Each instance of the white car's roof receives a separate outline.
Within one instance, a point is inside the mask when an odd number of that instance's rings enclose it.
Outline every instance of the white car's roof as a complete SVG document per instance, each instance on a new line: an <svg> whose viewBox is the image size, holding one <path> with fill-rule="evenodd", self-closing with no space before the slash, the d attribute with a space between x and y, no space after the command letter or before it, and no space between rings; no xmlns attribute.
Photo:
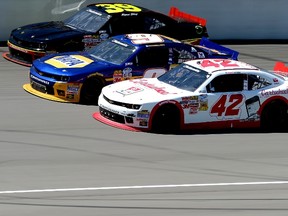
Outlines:
<svg viewBox="0 0 288 216"><path fill-rule="evenodd" d="M236 70L234 69L241 70L258 70L260 69L256 67L247 63L239 61L227 59L199 59L195 60L191 60L184 63L193 67L206 71L210 74L216 71L221 71Z"/></svg>

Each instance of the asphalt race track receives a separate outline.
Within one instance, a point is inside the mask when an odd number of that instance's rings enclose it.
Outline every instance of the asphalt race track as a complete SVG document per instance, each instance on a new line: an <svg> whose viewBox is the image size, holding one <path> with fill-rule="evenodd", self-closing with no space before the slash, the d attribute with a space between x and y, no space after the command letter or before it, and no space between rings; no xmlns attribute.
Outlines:
<svg viewBox="0 0 288 216"><path fill-rule="evenodd" d="M28 68L13 63L3 59L1 54L0 62L0 98L1 102L0 111L0 216L93 216L97 215L106 216L192 216L288 216L288 133L260 133L255 131L218 133L195 133L179 135L164 135L125 131L107 126L93 119L91 114L98 110L98 106L89 106L59 103L38 98L24 91L22 85L28 82ZM239 51L241 60L269 69L273 68L275 61L288 61L288 44L264 45L226 45ZM7 51L7 47L0 47L0 52Z"/></svg>

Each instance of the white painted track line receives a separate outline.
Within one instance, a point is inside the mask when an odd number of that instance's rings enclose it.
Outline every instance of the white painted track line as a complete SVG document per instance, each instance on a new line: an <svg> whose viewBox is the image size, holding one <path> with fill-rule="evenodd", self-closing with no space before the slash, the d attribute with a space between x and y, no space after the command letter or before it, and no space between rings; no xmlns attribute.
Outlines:
<svg viewBox="0 0 288 216"><path fill-rule="evenodd" d="M39 193L44 192L42 193L49 192L60 192L81 191L87 191L108 190L123 190L138 189L142 189L163 188L168 188L189 187L207 187L228 186L237 186L258 185L269 185L284 184L288 184L288 181L272 181L270 182L245 182L223 183L214 183L192 184L183 184L161 185L153 185L131 186L120 186L102 187L98 187L76 188L72 188L46 189L26 190L4 191L0 191L0 194L6 194L27 193Z"/></svg>

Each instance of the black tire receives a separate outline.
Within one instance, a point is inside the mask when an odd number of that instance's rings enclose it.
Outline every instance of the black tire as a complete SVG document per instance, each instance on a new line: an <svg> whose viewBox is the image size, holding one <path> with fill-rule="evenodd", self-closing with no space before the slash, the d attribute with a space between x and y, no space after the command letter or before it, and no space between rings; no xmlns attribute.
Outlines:
<svg viewBox="0 0 288 216"><path fill-rule="evenodd" d="M98 98L104 85L104 84L101 79L97 78L93 77L95 78L90 78L85 81L82 87L80 97L80 102L81 104L92 105L98 105Z"/></svg>
<svg viewBox="0 0 288 216"><path fill-rule="evenodd" d="M288 128L288 105L281 101L273 101L271 102L265 106L261 114L261 128L267 131L286 131Z"/></svg>
<svg viewBox="0 0 288 216"><path fill-rule="evenodd" d="M179 111L177 107L173 105L164 105L158 109L155 114L153 118L152 125L152 131L156 133L170 134L174 134L179 132L180 126L180 115Z"/></svg>

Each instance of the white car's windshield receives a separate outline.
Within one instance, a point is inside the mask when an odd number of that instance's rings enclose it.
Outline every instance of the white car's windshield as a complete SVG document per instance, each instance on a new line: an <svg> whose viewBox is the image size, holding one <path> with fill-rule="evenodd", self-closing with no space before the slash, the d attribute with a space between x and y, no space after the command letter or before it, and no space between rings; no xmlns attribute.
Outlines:
<svg viewBox="0 0 288 216"><path fill-rule="evenodd" d="M87 51L87 52L95 58L100 60L109 62L114 64L118 64L118 65L123 63L133 54L136 49L136 47L135 47L112 38L102 42L96 46Z"/></svg>
<svg viewBox="0 0 288 216"><path fill-rule="evenodd" d="M77 30L91 32L95 33L96 32L109 20L110 16L109 16L88 8L84 8L74 15L70 17L64 21L64 25Z"/></svg>
<svg viewBox="0 0 288 216"><path fill-rule="evenodd" d="M158 77L158 80L174 86L181 89L191 91L195 91L209 76L209 74L205 71L192 67L186 64L182 64L178 66L162 75L162 76Z"/></svg>

